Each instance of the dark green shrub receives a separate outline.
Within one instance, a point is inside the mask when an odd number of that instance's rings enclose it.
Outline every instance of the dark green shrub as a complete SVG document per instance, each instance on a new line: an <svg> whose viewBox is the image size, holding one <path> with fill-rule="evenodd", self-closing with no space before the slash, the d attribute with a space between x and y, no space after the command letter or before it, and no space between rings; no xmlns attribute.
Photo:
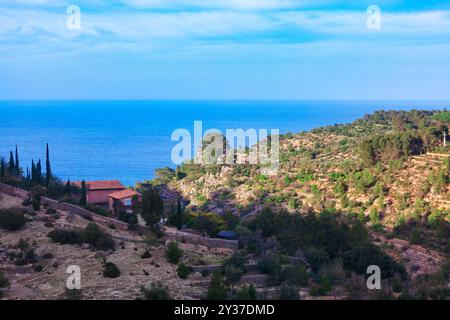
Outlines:
<svg viewBox="0 0 450 320"><path fill-rule="evenodd" d="M285 283L279 289L279 299L282 300L299 300L300 298L298 287Z"/></svg>
<svg viewBox="0 0 450 320"><path fill-rule="evenodd" d="M42 257L44 259L49 260L47 259L52 259L54 256L51 252L47 252L43 254Z"/></svg>
<svg viewBox="0 0 450 320"><path fill-rule="evenodd" d="M166 251L166 255L167 261L173 264L178 264L183 254L182 248L181 250L179 247L178 242L174 241L170 241L168 245Z"/></svg>
<svg viewBox="0 0 450 320"><path fill-rule="evenodd" d="M49 208L46 210L46 214L51 215L55 215L57 212L57 210L53 208Z"/></svg>
<svg viewBox="0 0 450 320"><path fill-rule="evenodd" d="M223 264L223 266L224 268L228 266L233 266L244 271L245 271L246 257L246 253L244 252L234 252Z"/></svg>
<svg viewBox="0 0 450 320"><path fill-rule="evenodd" d="M103 275L104 277L111 278L116 278L120 276L121 274L120 270L119 269L115 264L111 262L107 262L104 266Z"/></svg>
<svg viewBox="0 0 450 320"><path fill-rule="evenodd" d="M37 272L41 272L43 270L43 266L40 264L36 264L32 266L33 270Z"/></svg>
<svg viewBox="0 0 450 320"><path fill-rule="evenodd" d="M203 269L201 273L202 277L204 277L204 278L208 276L210 272L209 271L208 269Z"/></svg>
<svg viewBox="0 0 450 320"><path fill-rule="evenodd" d="M328 264L330 262L330 258L326 251L322 249L312 248L307 251L306 256L311 267L314 272L318 271L322 265Z"/></svg>
<svg viewBox="0 0 450 320"><path fill-rule="evenodd" d="M301 265L300 266L294 265L293 265L283 268L280 274L280 281L282 282L286 282L302 286L307 286L308 284L308 273L305 267Z"/></svg>
<svg viewBox="0 0 450 320"><path fill-rule="evenodd" d="M280 273L281 269L281 264L278 258L270 256L264 256L259 260L257 265L259 272L273 276L277 276Z"/></svg>
<svg viewBox="0 0 450 320"><path fill-rule="evenodd" d="M48 236L54 242L62 244L80 244L87 243L91 245L94 249L101 250L115 250L115 244L113 238L107 233L101 230L96 224L90 223L83 231L73 230L54 230L49 233Z"/></svg>
<svg viewBox="0 0 450 320"><path fill-rule="evenodd" d="M147 249L142 253L141 258L142 259L146 259L152 257L152 255L149 249Z"/></svg>
<svg viewBox="0 0 450 320"><path fill-rule="evenodd" d="M0 210L0 228L10 231L15 231L19 230L25 225L26 221L23 214L19 208L11 208L13 209L4 210Z"/></svg>
<svg viewBox="0 0 450 320"><path fill-rule="evenodd" d="M404 278L406 278L406 271L403 266L397 263L380 249L370 244L366 244L349 250L343 253L342 263L345 269L361 275L366 275L367 267L371 265L376 265L380 267L382 275L382 278L391 278L397 273Z"/></svg>
<svg viewBox="0 0 450 320"><path fill-rule="evenodd" d="M5 288L9 287L10 284L3 270L1 268L0 271L0 288Z"/></svg>
<svg viewBox="0 0 450 320"><path fill-rule="evenodd" d="M63 244L82 244L83 242L83 238L82 233L81 231L71 230L53 230L47 235L53 242Z"/></svg>
<svg viewBox="0 0 450 320"><path fill-rule="evenodd" d="M93 204L87 204L82 207L87 210L100 215L109 217L111 214L109 213L111 212L106 209L100 206Z"/></svg>
<svg viewBox="0 0 450 320"><path fill-rule="evenodd" d="M256 290L254 286L252 285L248 285L250 286L244 286L239 289L237 293L237 299L240 300L256 300L258 299L258 295Z"/></svg>
<svg viewBox="0 0 450 320"><path fill-rule="evenodd" d="M424 241L422 239L421 232L417 229L413 229L410 236L410 240L411 244L420 244Z"/></svg>
<svg viewBox="0 0 450 320"><path fill-rule="evenodd" d="M82 234L84 242L92 245L95 249L102 250L115 250L115 244L113 239L110 234L103 231L94 223L90 223L85 229Z"/></svg>
<svg viewBox="0 0 450 320"><path fill-rule="evenodd" d="M212 277L208 287L207 295L207 299L210 300L222 300L226 299L227 295L227 291L225 286L221 272L215 272Z"/></svg>
<svg viewBox="0 0 450 320"><path fill-rule="evenodd" d="M70 289L66 288L65 291L65 296L66 300L82 300L83 296L82 291L81 289Z"/></svg>
<svg viewBox="0 0 450 320"><path fill-rule="evenodd" d="M182 279L187 279L191 272L192 272L192 268L191 268L183 263L180 263L178 266L177 272L178 276Z"/></svg>
<svg viewBox="0 0 450 320"><path fill-rule="evenodd" d="M239 268L229 265L230 266L226 266L223 271L225 278L227 284L232 287L235 283L239 282L243 273L243 270Z"/></svg>
<svg viewBox="0 0 450 320"><path fill-rule="evenodd" d="M170 300L170 298L167 287L163 286L161 282L156 282L158 283L152 283L150 288L141 287L141 290L144 296L145 301L146 300Z"/></svg>
<svg viewBox="0 0 450 320"><path fill-rule="evenodd" d="M33 196L32 202L32 206L34 211L39 211L41 206L41 197L40 193L35 193Z"/></svg>

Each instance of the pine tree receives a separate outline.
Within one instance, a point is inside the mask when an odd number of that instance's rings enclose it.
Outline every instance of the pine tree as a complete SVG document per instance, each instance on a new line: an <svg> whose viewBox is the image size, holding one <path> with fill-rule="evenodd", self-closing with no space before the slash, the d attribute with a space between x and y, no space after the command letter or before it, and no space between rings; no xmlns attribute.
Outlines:
<svg viewBox="0 0 450 320"><path fill-rule="evenodd" d="M159 223L161 218L163 214L164 205L159 193L155 188L151 187L142 193L142 201L140 205L140 214L145 221L147 226L148 226L158 233L159 229Z"/></svg>
<svg viewBox="0 0 450 320"><path fill-rule="evenodd" d="M50 164L49 153L49 147L47 142L46 149L46 186L48 187L50 182L52 178L51 168Z"/></svg>
<svg viewBox="0 0 450 320"><path fill-rule="evenodd" d="M15 149L15 167L16 175L19 176L20 174L20 167L18 153L18 148L16 144Z"/></svg>
<svg viewBox="0 0 450 320"><path fill-rule="evenodd" d="M80 204L82 205L86 205L87 203L87 193L86 184L84 180L81 183L81 193Z"/></svg>
<svg viewBox="0 0 450 320"><path fill-rule="evenodd" d="M9 163L8 172L10 175L14 175L15 173L15 165L14 160L13 153L14 152L10 151L10 156Z"/></svg>
<svg viewBox="0 0 450 320"><path fill-rule="evenodd" d="M6 166L4 158L2 156L1 160L0 169L0 177L4 177L5 175Z"/></svg>

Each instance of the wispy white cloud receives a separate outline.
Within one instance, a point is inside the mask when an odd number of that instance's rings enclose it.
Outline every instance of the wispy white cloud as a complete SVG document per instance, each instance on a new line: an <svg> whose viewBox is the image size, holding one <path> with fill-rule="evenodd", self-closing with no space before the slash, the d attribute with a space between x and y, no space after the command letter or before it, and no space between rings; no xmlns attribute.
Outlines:
<svg viewBox="0 0 450 320"><path fill-rule="evenodd" d="M114 13L82 13L82 27L80 40L90 39L100 43L115 41L136 42L154 40L175 39L186 40L206 38L213 42L215 38L234 37L240 41L252 41L252 34L268 33L258 37L258 40L283 41L287 31L293 42L302 42L305 35L309 33L317 36L307 41L319 41L324 36L338 36L344 39L349 36L378 34L387 37L396 37L401 40L403 35L409 39L413 36L450 36L450 11L433 11L414 13L383 13L382 18L382 29L376 32L367 30L366 25L367 16L365 12L347 11L287 11L262 13L242 11L226 11L215 10L211 11L166 13L133 12L124 14ZM73 33L66 28L66 12L59 14L42 10L0 9L0 41L8 41L20 43L33 40L37 37L66 41L73 38Z"/></svg>
<svg viewBox="0 0 450 320"><path fill-rule="evenodd" d="M146 8L186 8L186 7L214 9L250 10L263 9L267 10L272 9L301 8L306 8L312 5L316 6L326 4L330 4L338 2L337 0L301 0L303 1L295 0L121 0L126 4L133 7Z"/></svg>

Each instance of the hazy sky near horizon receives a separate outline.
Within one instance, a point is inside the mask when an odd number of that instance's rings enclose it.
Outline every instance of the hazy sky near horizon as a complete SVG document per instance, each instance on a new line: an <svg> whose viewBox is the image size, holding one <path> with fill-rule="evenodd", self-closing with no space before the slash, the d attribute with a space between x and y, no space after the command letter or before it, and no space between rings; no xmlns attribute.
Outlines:
<svg viewBox="0 0 450 320"><path fill-rule="evenodd" d="M420 0L363 0L353 1L331 0L43 0L0 0L0 99L303 99L450 100L450 1ZM80 31L67 29L68 5L77 5L81 10L81 27ZM381 30L367 28L367 7L377 4L381 9Z"/></svg>

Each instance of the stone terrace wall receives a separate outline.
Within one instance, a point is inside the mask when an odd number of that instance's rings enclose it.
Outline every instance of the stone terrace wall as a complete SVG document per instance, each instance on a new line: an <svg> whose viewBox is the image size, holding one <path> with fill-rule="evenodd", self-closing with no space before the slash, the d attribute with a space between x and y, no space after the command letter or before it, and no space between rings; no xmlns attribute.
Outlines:
<svg viewBox="0 0 450 320"><path fill-rule="evenodd" d="M218 248L233 249L233 250L237 249L238 241L232 240L228 240L213 238L209 238L189 233L187 233L170 228L166 228L165 236L167 240L175 240L180 242L184 242L196 245L201 245L210 248Z"/></svg>

